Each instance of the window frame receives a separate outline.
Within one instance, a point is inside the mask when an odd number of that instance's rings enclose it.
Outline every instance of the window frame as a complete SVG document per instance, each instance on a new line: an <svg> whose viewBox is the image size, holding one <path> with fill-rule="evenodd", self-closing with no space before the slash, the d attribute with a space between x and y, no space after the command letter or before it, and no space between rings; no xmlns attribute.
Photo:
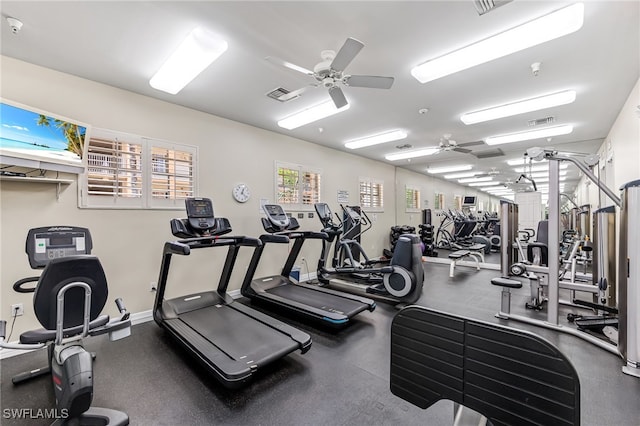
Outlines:
<svg viewBox="0 0 640 426"><path fill-rule="evenodd" d="M274 195L275 203L283 206L288 211L314 211L314 204L322 201L322 189L323 173L322 169L315 167L300 164L281 161L276 160L274 164ZM280 169L287 169L297 172L297 182L295 186L296 198L296 202L283 202L280 196ZM312 195L306 196L304 188L300 183L306 173L316 175L317 184L310 189ZM311 202L307 204L305 201L306 198L311 198Z"/></svg>
<svg viewBox="0 0 640 426"><path fill-rule="evenodd" d="M94 127L90 136L85 144L83 159L86 167L85 172L79 176L78 192L79 208L96 209L180 210L184 208L184 197L175 198L175 183L173 198L162 198L154 197L153 192L154 171L157 170L157 157L153 155L154 148L172 151L177 151L190 154L191 181L192 191L186 196L196 196L198 192L198 147L194 146L157 139L106 129L100 129ZM89 176L91 172L96 172L90 163L90 151L96 146L90 142L97 139L124 141L132 145L138 145L140 149L139 159L140 163L140 176L141 182L140 187L141 195L137 197L119 196L117 192L105 195L89 194ZM173 159L165 162L165 172L169 171L170 161L177 161ZM173 178L176 179L175 171ZM161 173L155 171L156 175Z"/></svg>
<svg viewBox="0 0 640 426"><path fill-rule="evenodd" d="M358 183L358 199L360 207L368 212L373 212L380 213L384 212L384 180L374 178L366 177L360 177ZM363 201L363 195L368 195L362 192L363 184L367 184L373 194L370 194L372 202L374 200L373 189L374 185L379 187L379 191L380 195L377 197L380 201L379 205L374 205L371 202L370 205L366 205Z"/></svg>
<svg viewBox="0 0 640 426"><path fill-rule="evenodd" d="M410 213L421 212L421 197L420 188L416 186L409 185L405 185L405 212ZM411 197L409 194L411 191ZM410 199L412 200L410 204Z"/></svg>

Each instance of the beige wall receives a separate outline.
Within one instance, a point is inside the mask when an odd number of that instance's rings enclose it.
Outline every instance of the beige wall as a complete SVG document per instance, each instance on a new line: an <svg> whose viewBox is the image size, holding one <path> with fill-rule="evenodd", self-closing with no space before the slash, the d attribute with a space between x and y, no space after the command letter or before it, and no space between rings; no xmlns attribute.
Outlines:
<svg viewBox="0 0 640 426"><path fill-rule="evenodd" d="M323 169L322 197L334 210L338 209L337 190L348 190L351 204L358 204L358 177L369 177L384 181L384 212L376 213L374 228L363 237L363 244L370 256L378 256L388 245L389 227L397 223L396 188L403 194L406 181L432 192L436 183L434 179L388 165L228 120L12 59L2 56L0 97L101 128L199 146L199 196L212 197L216 214L229 218L236 234L257 236L261 234L259 202L261 198L274 199L274 161L292 162ZM22 331L39 326L32 311L30 294L19 294L12 291L11 284L20 278L39 274L29 268L24 249L24 242L28 229L39 226L60 225L86 226L91 230L94 241L93 253L100 257L109 280L110 298L123 297L131 313L151 310L154 296L149 285L157 280L163 242L172 238L168 223L171 218L184 216L184 211L150 210L78 209L78 188L75 175L62 174L73 184L63 187L57 200L55 185L2 181L0 193L0 318L9 318L11 304L24 303L25 315L17 319L14 337ZM172 264L173 285L167 296L215 288L224 253L221 248L220 254L214 257L210 251L194 252L190 257L177 259ZM280 271L288 250L287 246L274 246L267 250L257 275L275 274ZM248 249L241 252L229 289L238 290L252 251ZM310 242L302 254L307 261L301 272L314 272L320 250L320 242ZM238 204L231 199L231 189L238 182L249 184L253 197L247 204ZM318 218L308 218L300 219L302 229L316 230L320 228ZM452 192L464 194L464 188L448 183ZM115 316L115 308L110 301L106 311Z"/></svg>

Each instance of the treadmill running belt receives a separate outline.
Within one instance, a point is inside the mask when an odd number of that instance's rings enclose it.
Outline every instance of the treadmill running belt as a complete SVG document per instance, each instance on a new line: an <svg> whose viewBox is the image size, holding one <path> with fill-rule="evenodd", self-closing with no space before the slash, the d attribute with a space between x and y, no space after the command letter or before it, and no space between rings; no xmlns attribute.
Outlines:
<svg viewBox="0 0 640 426"><path fill-rule="evenodd" d="M227 306L216 307L212 306L185 313L179 316L182 321L234 360L254 361L255 364L260 364L261 361L273 358L273 353L290 352L298 348L298 344L287 335Z"/></svg>
<svg viewBox="0 0 640 426"><path fill-rule="evenodd" d="M340 313L350 317L362 311L367 308L363 303L345 298L303 287L293 284L286 284L268 289L267 293L327 311L336 313Z"/></svg>

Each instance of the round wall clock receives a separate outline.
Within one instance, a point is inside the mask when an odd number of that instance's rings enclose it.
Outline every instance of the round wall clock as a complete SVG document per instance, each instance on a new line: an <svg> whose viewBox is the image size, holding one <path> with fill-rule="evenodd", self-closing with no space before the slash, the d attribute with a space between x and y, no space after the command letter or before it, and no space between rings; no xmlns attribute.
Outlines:
<svg viewBox="0 0 640 426"><path fill-rule="evenodd" d="M243 203L248 201L251 195L249 187L245 184L244 183L240 183L233 187L232 194L234 198L237 202Z"/></svg>

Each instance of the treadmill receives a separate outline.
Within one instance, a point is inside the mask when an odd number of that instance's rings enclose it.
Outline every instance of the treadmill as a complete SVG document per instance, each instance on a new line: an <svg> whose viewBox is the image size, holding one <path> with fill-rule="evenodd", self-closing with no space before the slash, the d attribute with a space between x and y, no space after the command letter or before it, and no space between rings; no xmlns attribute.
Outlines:
<svg viewBox="0 0 640 426"><path fill-rule="evenodd" d="M262 244L259 239L240 236L226 236L232 230L228 219L214 217L211 200L206 198L191 198L186 200L187 219L173 219L171 223L172 233L183 239L165 243L153 312L155 322L166 331L207 370L227 388L239 388L264 366L296 350L306 353L311 348L311 338L308 334L237 302L225 292L241 246L260 248ZM170 299L164 298L172 255L188 256L192 250L217 248L228 247L226 258L220 279L216 290L186 295Z"/></svg>
<svg viewBox="0 0 640 426"><path fill-rule="evenodd" d="M300 316L304 319L315 321L334 328L338 328L346 326L354 316L366 310L373 311L377 305L374 300L364 297L321 287L292 281L289 277L294 264L306 239L327 239L328 235L323 232L297 231L299 225L296 219L288 216L280 205L267 204L262 207L267 217L262 219L263 228L269 233L259 237L263 245L258 246L255 250L241 289L242 294L254 301L263 302L271 308ZM253 279L256 270L266 245L270 243L288 244L291 240L295 241L280 275L276 275Z"/></svg>

